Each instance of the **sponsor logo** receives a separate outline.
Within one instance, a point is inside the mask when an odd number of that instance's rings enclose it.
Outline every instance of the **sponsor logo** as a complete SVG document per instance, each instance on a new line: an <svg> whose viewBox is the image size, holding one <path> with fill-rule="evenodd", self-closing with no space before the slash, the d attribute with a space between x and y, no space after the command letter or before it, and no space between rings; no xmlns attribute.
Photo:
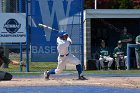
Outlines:
<svg viewBox="0 0 140 93"><path fill-rule="evenodd" d="M11 33L9 34L14 34L15 33L20 29L21 25L22 24L18 23L19 22L15 19L9 19L9 21L8 19L6 23L5 23L3 28L5 28L7 32Z"/></svg>
<svg viewBox="0 0 140 93"><path fill-rule="evenodd" d="M27 36L23 33L25 32L19 31L17 31L21 28L21 24L15 19L8 19L4 25L3 28L7 30L6 31L4 30L0 33L0 37L8 37L6 38L11 37L25 37Z"/></svg>

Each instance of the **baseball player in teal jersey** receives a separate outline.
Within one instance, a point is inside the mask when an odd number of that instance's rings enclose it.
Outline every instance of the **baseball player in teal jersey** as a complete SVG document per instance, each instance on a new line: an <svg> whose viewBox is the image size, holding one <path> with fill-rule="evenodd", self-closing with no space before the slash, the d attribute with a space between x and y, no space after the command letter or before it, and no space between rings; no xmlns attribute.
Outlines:
<svg viewBox="0 0 140 93"><path fill-rule="evenodd" d="M127 63L126 62L127 56L125 55L126 53L124 52L126 52L123 46L121 41L119 40L117 44L117 48L116 46L113 53L115 58L116 64L118 71L120 68L120 60L123 60L126 68Z"/></svg>
<svg viewBox="0 0 140 93"><path fill-rule="evenodd" d="M108 64L108 69L112 69L111 68L113 62L113 58L111 57L110 56L109 49L110 48L106 47L105 41L103 40L101 40L101 46L99 50L98 49L100 56L99 60L102 68L105 69L104 61L105 63L107 60Z"/></svg>
<svg viewBox="0 0 140 93"><path fill-rule="evenodd" d="M68 47L69 49L70 44L72 44L72 42L68 35L68 33L64 31L62 31L58 33L57 44L57 49L59 54L58 59L58 64L56 69L53 69L46 72L44 72L44 75L45 79L49 79L50 74L58 74L62 72L66 64L68 64L68 63L76 65L76 68L78 72L78 79L81 80L86 80L86 79L82 74L81 76L82 72L82 68L81 63L79 59L69 52Z"/></svg>
<svg viewBox="0 0 140 93"><path fill-rule="evenodd" d="M136 58L137 68L140 69L140 48L135 48L135 52ZM140 45L140 35L137 36L135 42L136 40L136 44Z"/></svg>
<svg viewBox="0 0 140 93"><path fill-rule="evenodd" d="M126 52L127 46L128 43L132 43L133 38L131 34L127 32L127 28L125 27L124 26L123 32L120 36L120 39L122 43L125 50Z"/></svg>

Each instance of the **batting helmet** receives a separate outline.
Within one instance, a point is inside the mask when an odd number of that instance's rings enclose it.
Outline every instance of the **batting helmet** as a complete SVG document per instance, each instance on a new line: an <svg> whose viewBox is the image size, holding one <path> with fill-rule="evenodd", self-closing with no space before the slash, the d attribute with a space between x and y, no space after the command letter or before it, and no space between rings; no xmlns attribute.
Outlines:
<svg viewBox="0 0 140 93"><path fill-rule="evenodd" d="M62 36L67 35L69 34L65 31L61 31L58 33L58 37L64 37Z"/></svg>

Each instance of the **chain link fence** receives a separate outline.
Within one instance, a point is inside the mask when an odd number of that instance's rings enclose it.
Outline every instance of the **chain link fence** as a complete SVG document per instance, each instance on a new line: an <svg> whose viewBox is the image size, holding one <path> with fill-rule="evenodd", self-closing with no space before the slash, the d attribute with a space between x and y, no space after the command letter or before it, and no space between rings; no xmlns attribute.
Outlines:
<svg viewBox="0 0 140 93"><path fill-rule="evenodd" d="M29 71L32 72L40 72L45 71L49 69L55 68L57 65L57 63L53 62L33 62L29 61ZM20 52L20 48L11 48L14 46L7 46L9 47L5 46L4 46L6 53L8 51L9 52L7 57L7 55L4 55L11 60L9 61L11 61L15 62L20 63L20 56L21 58L20 54L19 50ZM20 72L20 64L15 64L17 65L13 64L8 64L8 66L6 66L3 64L2 63L0 70L4 71L13 72ZM25 64L26 66L26 52L27 51L23 50L22 55L22 64ZM22 72L26 72L26 67L24 66L22 66ZM5 60L7 61L9 60ZM4 62L6 63L8 62Z"/></svg>
<svg viewBox="0 0 140 93"><path fill-rule="evenodd" d="M22 72L26 72L26 44L22 44L22 53L19 52L21 52L20 49L20 43L4 43L4 42L0 44L0 47L4 47L2 48L4 49L3 56L7 58L2 64L2 62L0 62L1 64L0 71L17 72L21 72L21 70L22 68ZM26 11L26 0L0 0L0 12L3 13L25 13ZM31 62L30 59L30 54L29 55L29 71L32 72L40 72L48 70L46 69L55 68L57 64L58 63L50 62L49 63L43 62ZM25 64L25 66L20 66L20 62L22 61L22 64ZM28 0L28 5L30 5L30 0ZM19 63L17 64L12 64L12 62ZM1 57L0 60L1 61ZM30 50L29 52L30 53Z"/></svg>
<svg viewBox="0 0 140 93"><path fill-rule="evenodd" d="M27 56L26 50L27 46L26 48L26 43L23 43L22 46L22 54L20 48L20 43L6 43L4 42L0 44L4 49L4 56L8 58L10 61L14 61L18 63L18 65L9 64L13 62L10 62L6 67L2 65L1 64L0 70L4 71L13 72L20 72L22 68L22 72L26 72L27 71L27 67L21 67L20 62L21 64L21 62L27 66L26 63L27 59L26 54ZM25 13L27 8L26 3L26 1L28 1L28 15L29 13L28 18L30 18L31 19L29 15L30 15L31 11L30 11L31 2L30 2L31 0L0 0L0 12L3 13ZM40 72L45 71L49 69L52 69L57 67L57 62L31 62L31 58L30 49L29 47L29 72ZM29 39L28 37L29 41L28 41L30 44L30 35L31 33L29 29ZM28 28L30 29L30 25ZM29 25L31 24L29 23L28 23ZM77 6L79 6L78 4ZM76 36L75 37L76 39Z"/></svg>

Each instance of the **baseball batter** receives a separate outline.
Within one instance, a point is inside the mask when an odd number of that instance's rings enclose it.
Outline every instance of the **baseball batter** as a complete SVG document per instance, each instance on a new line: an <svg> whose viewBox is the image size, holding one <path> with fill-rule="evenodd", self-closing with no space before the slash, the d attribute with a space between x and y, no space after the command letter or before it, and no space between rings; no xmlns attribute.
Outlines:
<svg viewBox="0 0 140 93"><path fill-rule="evenodd" d="M78 72L78 79L81 80L86 80L86 79L82 74L81 76L82 70L82 68L80 60L74 56L74 55L70 53L68 49L70 45L71 43L72 45L72 42L68 35L68 33L64 31L62 31L58 33L57 44L57 49L59 54L58 57L58 64L56 69L53 69L46 72L44 72L44 76L46 80L47 79L48 81L50 74L60 74L63 70L66 64L70 63L71 64L75 64L76 66L76 68Z"/></svg>

